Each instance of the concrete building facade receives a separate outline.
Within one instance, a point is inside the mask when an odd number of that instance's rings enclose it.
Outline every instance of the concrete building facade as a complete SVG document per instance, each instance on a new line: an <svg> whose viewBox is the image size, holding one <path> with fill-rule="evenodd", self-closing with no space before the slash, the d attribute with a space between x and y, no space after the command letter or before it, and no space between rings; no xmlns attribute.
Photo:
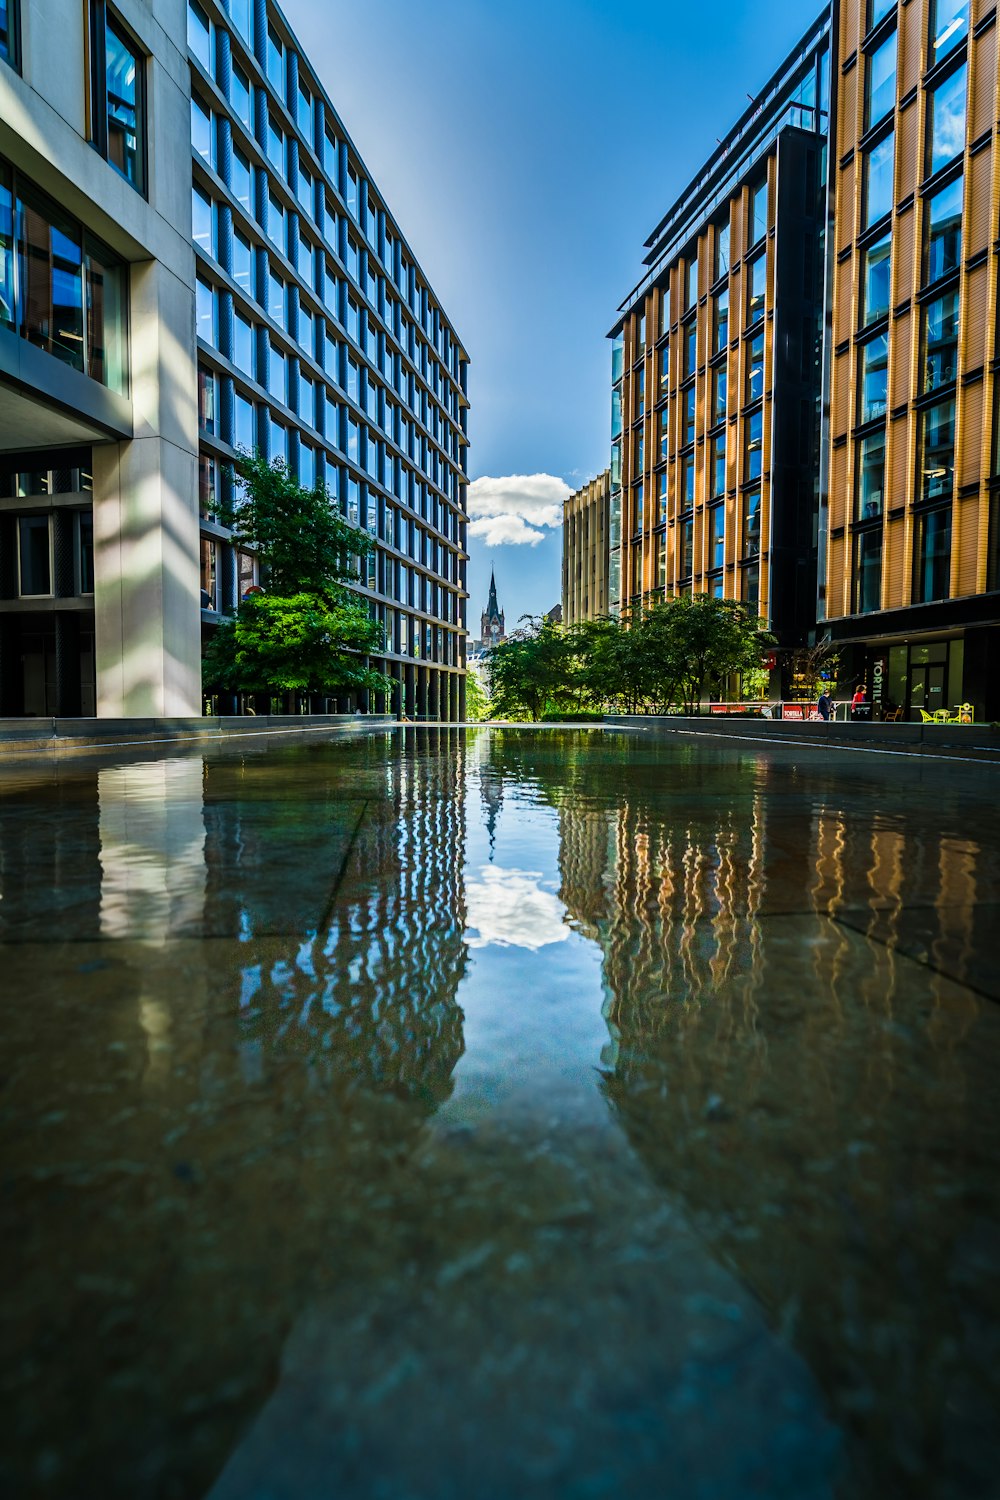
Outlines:
<svg viewBox="0 0 1000 1500"><path fill-rule="evenodd" d="M609 612L608 575L611 475L608 469L566 499L563 509L562 622L567 626L607 616Z"/></svg>
<svg viewBox="0 0 1000 1500"><path fill-rule="evenodd" d="M202 709L200 658L204 640L257 580L253 555L235 553L223 522L235 455L243 447L283 461L300 484L323 484L345 516L377 541L358 586L387 637L382 667L398 684L391 703L340 703L339 707L396 708L410 717L459 718L464 710L467 424L467 356L278 7L255 0L230 0L227 7L176 0L92 0L83 7L55 0L31 8L9 0L0 9L0 714L190 715Z"/></svg>

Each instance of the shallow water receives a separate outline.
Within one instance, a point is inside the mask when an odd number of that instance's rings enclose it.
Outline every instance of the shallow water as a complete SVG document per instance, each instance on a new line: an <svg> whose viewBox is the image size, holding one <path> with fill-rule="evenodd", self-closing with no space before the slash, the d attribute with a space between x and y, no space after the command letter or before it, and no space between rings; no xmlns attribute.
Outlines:
<svg viewBox="0 0 1000 1500"><path fill-rule="evenodd" d="M0 1488L13 1496L241 1500L673 1497L684 1500L997 1497L1000 1454L1000 971L995 960L1000 891L998 773L846 752L792 752L606 732L407 730L343 743L2 769L0 812L2 1232L9 1270L2 1317Z"/></svg>

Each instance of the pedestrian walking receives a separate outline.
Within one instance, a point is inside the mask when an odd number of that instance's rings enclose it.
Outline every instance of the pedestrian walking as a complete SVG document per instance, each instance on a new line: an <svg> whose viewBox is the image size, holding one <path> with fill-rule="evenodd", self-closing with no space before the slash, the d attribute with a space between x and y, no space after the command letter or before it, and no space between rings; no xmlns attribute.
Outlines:
<svg viewBox="0 0 1000 1500"><path fill-rule="evenodd" d="M817 707L820 718L826 723L830 720L834 711L834 702L825 689L819 696Z"/></svg>
<svg viewBox="0 0 1000 1500"><path fill-rule="evenodd" d="M864 684L859 684L856 689L852 699L852 710L867 703L866 690Z"/></svg>

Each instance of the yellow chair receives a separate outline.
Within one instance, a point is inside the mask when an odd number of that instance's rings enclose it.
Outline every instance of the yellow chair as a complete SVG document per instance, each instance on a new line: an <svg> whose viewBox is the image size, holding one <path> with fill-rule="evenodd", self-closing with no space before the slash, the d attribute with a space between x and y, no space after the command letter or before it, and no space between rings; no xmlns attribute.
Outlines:
<svg viewBox="0 0 1000 1500"><path fill-rule="evenodd" d="M921 722L925 724L932 724L936 722L936 716L920 707L919 712L921 716Z"/></svg>
<svg viewBox="0 0 1000 1500"><path fill-rule="evenodd" d="M883 722L899 722L902 718L903 711L901 707L896 707L887 711L883 717Z"/></svg>

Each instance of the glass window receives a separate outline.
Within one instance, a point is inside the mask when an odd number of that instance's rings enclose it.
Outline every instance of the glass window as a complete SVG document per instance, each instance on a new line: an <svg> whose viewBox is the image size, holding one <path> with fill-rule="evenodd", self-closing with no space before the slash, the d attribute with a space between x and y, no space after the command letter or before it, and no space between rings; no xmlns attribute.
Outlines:
<svg viewBox="0 0 1000 1500"><path fill-rule="evenodd" d="M306 214L312 217L314 212L314 184L312 175L307 169L303 167L300 160L298 168L297 185L296 195L300 206Z"/></svg>
<svg viewBox="0 0 1000 1500"><path fill-rule="evenodd" d="M760 572L759 563L754 563L742 569L743 583L743 600L750 608L759 609Z"/></svg>
<svg viewBox="0 0 1000 1500"><path fill-rule="evenodd" d="M279 98L284 102L285 91L284 48L281 38L273 25L269 22L267 28L266 57L266 73Z"/></svg>
<svg viewBox="0 0 1000 1500"><path fill-rule="evenodd" d="M635 383L636 401L636 415L643 415L645 408L645 369L643 368L638 371Z"/></svg>
<svg viewBox="0 0 1000 1500"><path fill-rule="evenodd" d="M612 384L616 384L621 379L623 364L623 334L620 329L612 341Z"/></svg>
<svg viewBox="0 0 1000 1500"><path fill-rule="evenodd" d="M272 461L279 460L287 466L288 457L287 440L287 431L284 425L276 420L271 416L269 420L269 456Z"/></svg>
<svg viewBox="0 0 1000 1500"><path fill-rule="evenodd" d="M253 20L253 11L252 0L228 0L228 13L238 32L248 44L252 44Z"/></svg>
<svg viewBox="0 0 1000 1500"><path fill-rule="evenodd" d="M17 66L15 23L15 7L18 0L0 0L0 58L13 66Z"/></svg>
<svg viewBox="0 0 1000 1500"><path fill-rule="evenodd" d="M925 304L922 309L922 393L927 393L941 386L953 383L957 379L958 367L959 294L955 289Z"/></svg>
<svg viewBox="0 0 1000 1500"><path fill-rule="evenodd" d="M864 227L873 224L890 212L893 206L894 134L890 134L885 139L871 149L865 161L864 176Z"/></svg>
<svg viewBox="0 0 1000 1500"><path fill-rule="evenodd" d="M727 288L717 295L714 304L714 350L717 354L726 348L728 340L729 312L729 292Z"/></svg>
<svg viewBox="0 0 1000 1500"><path fill-rule="evenodd" d="M216 251L215 217L213 202L198 186L192 188L192 233L196 245L204 255L215 259Z"/></svg>
<svg viewBox="0 0 1000 1500"><path fill-rule="evenodd" d="M693 508L695 497L695 461L693 455L688 455L682 460L681 469L681 484L679 502L682 511Z"/></svg>
<svg viewBox="0 0 1000 1500"><path fill-rule="evenodd" d="M249 239L240 230L234 230L232 245L232 274L235 281L248 295L252 295L253 273L253 248Z"/></svg>
<svg viewBox="0 0 1000 1500"><path fill-rule="evenodd" d="M929 198L926 205L926 280L929 285L959 266L961 261L963 179L959 178Z"/></svg>
<svg viewBox="0 0 1000 1500"><path fill-rule="evenodd" d="M314 324L314 318L312 312L300 301L298 317L298 342L300 346L311 358L314 354L315 341Z"/></svg>
<svg viewBox="0 0 1000 1500"><path fill-rule="evenodd" d="M726 487L726 438L724 434L713 438L711 446L711 456L709 476L710 490L710 497L714 499L724 496Z"/></svg>
<svg viewBox="0 0 1000 1500"><path fill-rule="evenodd" d="M966 116L967 69L964 64L939 84L930 94L928 100L928 172L932 174L962 153L965 146Z"/></svg>
<svg viewBox="0 0 1000 1500"><path fill-rule="evenodd" d="M250 322L237 312L234 316L234 334L233 363L246 377L253 378L255 373L254 346L253 328Z"/></svg>
<svg viewBox="0 0 1000 1500"><path fill-rule="evenodd" d="M315 426L315 386L313 381L300 372L299 381L299 416L311 426Z"/></svg>
<svg viewBox="0 0 1000 1500"><path fill-rule="evenodd" d="M669 385L670 353L670 344L665 344L661 349L659 355L659 395L661 399L667 396Z"/></svg>
<svg viewBox="0 0 1000 1500"><path fill-rule="evenodd" d="M683 413L682 444L686 444L694 441L696 418L696 389L693 384L685 390L683 400Z"/></svg>
<svg viewBox="0 0 1000 1500"><path fill-rule="evenodd" d="M337 168L338 156L337 140L329 125L325 125L324 129L323 150L323 165L325 170L334 183L338 182L338 172Z"/></svg>
<svg viewBox="0 0 1000 1500"><path fill-rule="evenodd" d="M855 612L868 613L880 609L881 598L882 529L878 527L858 533L855 537Z"/></svg>
<svg viewBox="0 0 1000 1500"><path fill-rule="evenodd" d="M896 8L896 0L869 0L868 7L868 29L870 30L882 20L887 15Z"/></svg>
<svg viewBox="0 0 1000 1500"><path fill-rule="evenodd" d="M762 399L764 391L764 333L762 329L745 343L746 357L746 388L745 399L747 403Z"/></svg>
<svg viewBox="0 0 1000 1500"><path fill-rule="evenodd" d="M21 336L80 371L84 369L83 252L81 228L41 193L19 185L17 204L18 269Z"/></svg>
<svg viewBox="0 0 1000 1500"><path fill-rule="evenodd" d="M644 312L637 318L636 331L636 345L634 353L634 357L638 358L644 353L646 345L646 317Z"/></svg>
<svg viewBox="0 0 1000 1500"><path fill-rule="evenodd" d="M762 469L763 427L763 415L761 411L757 411L746 418L744 422L744 440L745 458L743 479L748 480L760 477Z"/></svg>
<svg viewBox="0 0 1000 1500"><path fill-rule="evenodd" d="M19 593L21 597L48 596L52 594L52 555L50 521L49 516L20 516L18 520L18 537Z"/></svg>
<svg viewBox="0 0 1000 1500"><path fill-rule="evenodd" d="M669 285L665 285L659 288L659 332L662 337L668 332L670 324L670 306Z"/></svg>
<svg viewBox="0 0 1000 1500"><path fill-rule="evenodd" d="M767 264L766 253L747 264L747 323L753 323L763 314L765 301Z"/></svg>
<svg viewBox="0 0 1000 1500"><path fill-rule="evenodd" d="M931 0L930 11L930 44L928 66L933 66L957 46L967 36L969 23L969 0Z"/></svg>
<svg viewBox="0 0 1000 1500"><path fill-rule="evenodd" d="M208 16L196 0L189 0L187 14L187 41L189 49L207 73L212 74L211 57L211 41L210 24Z"/></svg>
<svg viewBox="0 0 1000 1500"><path fill-rule="evenodd" d="M285 172L284 151L284 135L273 115L269 112L268 116L266 142L266 153L273 166L283 177Z"/></svg>
<svg viewBox="0 0 1000 1500"><path fill-rule="evenodd" d="M209 165L214 167L215 159L214 133L211 113L196 97L192 96L191 105L191 138L194 149Z"/></svg>
<svg viewBox="0 0 1000 1500"><path fill-rule="evenodd" d="M688 519L680 523L678 530L678 578L682 580L691 578L693 570L693 519Z"/></svg>
<svg viewBox="0 0 1000 1500"><path fill-rule="evenodd" d="M691 307L696 303L698 295L698 260L694 258L687 262L686 269L686 307Z"/></svg>
<svg viewBox="0 0 1000 1500"><path fill-rule="evenodd" d="M897 34L895 29L878 49L867 59L865 110L865 129L871 128L891 112L895 104L897 52Z"/></svg>
<svg viewBox="0 0 1000 1500"><path fill-rule="evenodd" d="M84 274L85 287L87 374L109 388L123 394L127 392L128 383L126 267L90 235L85 238Z"/></svg>
<svg viewBox="0 0 1000 1500"><path fill-rule="evenodd" d="M10 174L0 162L0 326L13 327L15 322L14 295L14 266L15 248L14 225L14 204Z"/></svg>
<svg viewBox="0 0 1000 1500"><path fill-rule="evenodd" d="M203 366L198 367L199 426L207 433L214 434L216 430L217 414L217 379L215 373Z"/></svg>
<svg viewBox="0 0 1000 1500"><path fill-rule="evenodd" d="M856 515L858 520L870 520L882 514L884 506L885 459L885 430L883 428L861 440L858 453L858 477Z"/></svg>
<svg viewBox="0 0 1000 1500"><path fill-rule="evenodd" d="M669 483L668 474L666 469L659 474L657 523L663 525L667 518Z"/></svg>
<svg viewBox="0 0 1000 1500"><path fill-rule="evenodd" d="M890 303L890 276L891 234L887 234L864 251L862 275L862 294L861 323L863 327L888 315Z"/></svg>
<svg viewBox="0 0 1000 1500"><path fill-rule="evenodd" d="M252 402L237 391L234 398L234 424L233 443L235 447L253 451L254 445L254 410Z"/></svg>
<svg viewBox="0 0 1000 1500"><path fill-rule="evenodd" d="M300 443L298 458L298 473L297 477L299 485L310 490L315 487L316 475L315 453L312 447L305 443Z"/></svg>
<svg viewBox="0 0 1000 1500"><path fill-rule="evenodd" d="M196 320L198 337L213 346L217 346L217 319L216 300L214 288L199 277L196 284Z"/></svg>
<svg viewBox="0 0 1000 1500"><path fill-rule="evenodd" d="M950 591L951 525L951 506L945 506L922 514L917 518L914 554L914 602L919 603L948 598Z"/></svg>
<svg viewBox="0 0 1000 1500"><path fill-rule="evenodd" d="M268 277L268 293L267 310L271 318L275 320L282 328L286 328L286 290L284 281L271 270Z"/></svg>
<svg viewBox="0 0 1000 1500"><path fill-rule="evenodd" d="M761 491L758 487L744 493L743 500L741 546L741 556L745 558L756 557L760 551L761 517Z"/></svg>
<svg viewBox="0 0 1000 1500"><path fill-rule="evenodd" d="M863 424L885 415L887 404L888 334L880 334L866 343L860 351L861 381L859 422Z"/></svg>
<svg viewBox="0 0 1000 1500"><path fill-rule="evenodd" d="M726 416L727 393L727 368L725 362L712 370L712 424L722 421Z"/></svg>
<svg viewBox="0 0 1000 1500"><path fill-rule="evenodd" d="M240 150L234 149L232 153L230 180L230 186L237 201L246 209L248 213L252 212L252 188L251 169L249 160Z"/></svg>
<svg viewBox="0 0 1000 1500"><path fill-rule="evenodd" d="M730 225L728 219L723 223L717 226L715 250L716 254L715 271L717 279L728 273L730 266Z"/></svg>
<svg viewBox="0 0 1000 1500"><path fill-rule="evenodd" d="M347 172L346 185L346 205L353 218L358 222L360 210L360 194L358 174L355 168L349 164Z"/></svg>
<svg viewBox="0 0 1000 1500"><path fill-rule="evenodd" d="M285 215L284 206L273 190L269 190L267 213L267 230L268 236L281 253L285 253L286 238Z"/></svg>
<svg viewBox="0 0 1000 1500"><path fill-rule="evenodd" d="M107 159L138 191L144 191L143 55L106 8L103 89L94 91L97 97L103 94L105 102L105 120L96 124L103 126L104 140L98 135L98 143Z"/></svg>
<svg viewBox="0 0 1000 1500"><path fill-rule="evenodd" d="M248 131L252 130L250 84L248 76L238 64L233 63L231 71L230 100L237 118L244 124Z"/></svg>
<svg viewBox="0 0 1000 1500"><path fill-rule="evenodd" d="M659 458L662 460L667 458L669 453L669 407L663 407L659 414Z"/></svg>
<svg viewBox="0 0 1000 1500"><path fill-rule="evenodd" d="M755 243L767 234L768 222L768 186L766 181L758 186L753 192L751 214L751 244Z"/></svg>
<svg viewBox="0 0 1000 1500"><path fill-rule="evenodd" d="M304 138L311 146L313 142L313 102L311 93L307 86L300 78L298 85L297 106L296 115L298 127Z"/></svg>
<svg viewBox="0 0 1000 1500"><path fill-rule="evenodd" d="M925 501L952 496L954 475L955 401L951 399L919 412L918 451L920 456L919 499Z"/></svg>
<svg viewBox="0 0 1000 1500"><path fill-rule="evenodd" d="M78 594L94 594L94 565L93 516L92 512L77 512L77 576Z"/></svg>
<svg viewBox="0 0 1000 1500"><path fill-rule="evenodd" d="M287 360L284 353L272 345L269 352L268 387L270 394L278 399L283 405L287 405Z"/></svg>
<svg viewBox="0 0 1000 1500"><path fill-rule="evenodd" d="M725 509L723 505L717 505L710 508L708 513L709 549L709 570L721 569L724 565L725 545Z"/></svg>
<svg viewBox="0 0 1000 1500"><path fill-rule="evenodd" d="M697 366L697 319L692 319L684 326L684 365L683 378L687 378L695 373Z"/></svg>

